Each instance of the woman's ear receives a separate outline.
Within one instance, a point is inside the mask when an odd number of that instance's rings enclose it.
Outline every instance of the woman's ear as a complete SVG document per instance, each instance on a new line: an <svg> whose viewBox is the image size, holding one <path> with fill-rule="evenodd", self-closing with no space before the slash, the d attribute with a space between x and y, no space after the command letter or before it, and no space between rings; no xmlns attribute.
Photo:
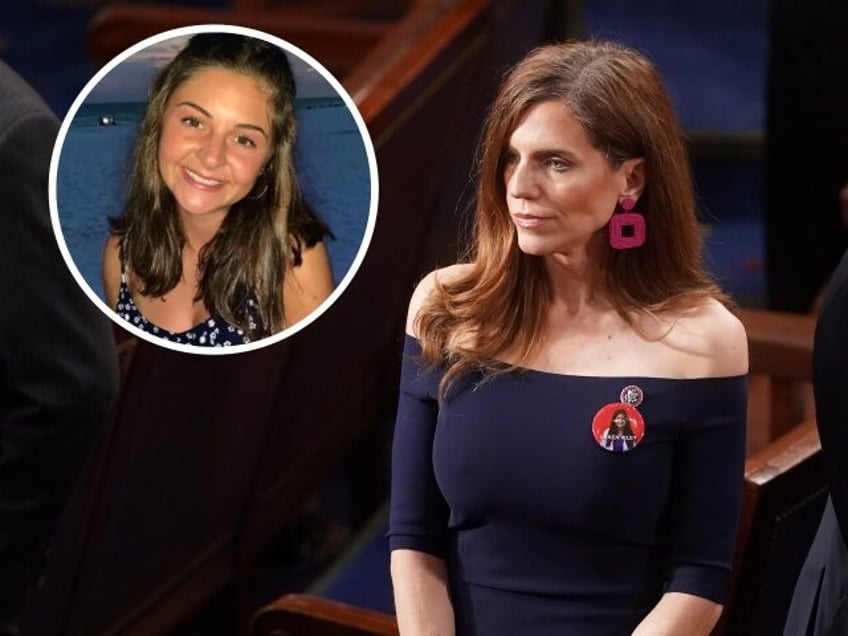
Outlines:
<svg viewBox="0 0 848 636"><path fill-rule="evenodd" d="M645 174L645 160L641 157L624 160L621 167L625 181L625 189L621 192L622 197L636 199L640 197L644 188L646 175Z"/></svg>

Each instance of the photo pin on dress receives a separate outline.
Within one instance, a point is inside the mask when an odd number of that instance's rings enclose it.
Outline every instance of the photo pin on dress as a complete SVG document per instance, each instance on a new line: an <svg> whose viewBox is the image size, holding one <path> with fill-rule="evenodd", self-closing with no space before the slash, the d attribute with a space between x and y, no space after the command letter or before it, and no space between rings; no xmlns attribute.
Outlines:
<svg viewBox="0 0 848 636"><path fill-rule="evenodd" d="M644 396L642 390L634 385L629 385L620 392L620 402L607 404L600 409L593 418L592 427L592 433L597 443L604 449L614 453L622 453L634 449L643 439L645 431L645 424L641 414L636 408L642 401Z"/></svg>

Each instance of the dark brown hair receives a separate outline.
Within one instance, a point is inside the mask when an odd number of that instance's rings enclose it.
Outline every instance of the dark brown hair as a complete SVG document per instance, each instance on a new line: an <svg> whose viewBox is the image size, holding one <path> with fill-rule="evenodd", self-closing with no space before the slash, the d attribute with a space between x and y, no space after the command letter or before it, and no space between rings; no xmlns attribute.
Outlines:
<svg viewBox="0 0 848 636"><path fill-rule="evenodd" d="M199 252L200 277L196 300L203 300L208 311L243 329L254 339L281 330L285 325L282 297L283 278L288 267L299 263L301 247L318 242L328 232L300 195L293 164L293 148L297 134L294 110L295 82L284 50L257 38L225 33L196 34L154 80L133 154L126 206L121 216L110 220L113 235L120 237L121 260L139 283L139 293L159 297L175 287L182 274L182 251L185 241L175 199L162 180L158 168L158 149L166 104L176 87L200 70L219 67L253 77L269 91L272 148L270 157L249 195L232 205L215 237ZM247 299L256 299L261 324L252 331L247 316Z"/></svg>

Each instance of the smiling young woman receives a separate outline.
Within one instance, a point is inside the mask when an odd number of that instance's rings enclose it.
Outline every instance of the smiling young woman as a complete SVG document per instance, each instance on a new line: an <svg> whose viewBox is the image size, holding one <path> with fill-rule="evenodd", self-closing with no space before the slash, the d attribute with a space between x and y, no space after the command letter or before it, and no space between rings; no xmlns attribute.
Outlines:
<svg viewBox="0 0 848 636"><path fill-rule="evenodd" d="M112 233L105 247L103 266L104 287L108 303L123 318L142 330L178 343L207 346L226 346L251 342L277 332L305 317L332 293L332 274L323 240L330 232L299 194L292 155L296 134L294 111L295 84L284 50L257 38L225 33L206 33L193 36L185 48L162 70L154 82L135 148L127 203L122 216L111 220Z"/></svg>
<svg viewBox="0 0 848 636"><path fill-rule="evenodd" d="M228 69L209 68L196 73L177 88L166 103L158 154L160 176L175 199L184 224L188 215L212 215L219 227L229 208L249 194L271 154L269 91L256 79Z"/></svg>

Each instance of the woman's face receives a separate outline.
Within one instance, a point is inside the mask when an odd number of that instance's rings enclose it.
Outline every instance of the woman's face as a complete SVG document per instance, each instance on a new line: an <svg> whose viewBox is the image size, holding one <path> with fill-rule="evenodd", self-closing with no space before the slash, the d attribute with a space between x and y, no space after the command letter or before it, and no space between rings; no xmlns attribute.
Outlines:
<svg viewBox="0 0 848 636"><path fill-rule="evenodd" d="M617 413L613 419L613 423L616 428L623 429L627 422L627 416L622 413Z"/></svg>
<svg viewBox="0 0 848 636"><path fill-rule="evenodd" d="M608 223L618 201L628 187L628 175L634 165L632 160L613 170L602 153L592 145L582 124L578 122L564 103L552 100L536 104L525 113L508 140L504 173L508 209L517 231L519 247L523 252L536 255L569 254L585 248L590 241L604 238L597 232Z"/></svg>
<svg viewBox="0 0 848 636"><path fill-rule="evenodd" d="M213 67L200 70L178 85L166 103L158 151L158 164L161 177L174 196L182 215L217 215L223 219L230 207L250 192L271 153L272 143L270 92L253 77L229 70Z"/></svg>

